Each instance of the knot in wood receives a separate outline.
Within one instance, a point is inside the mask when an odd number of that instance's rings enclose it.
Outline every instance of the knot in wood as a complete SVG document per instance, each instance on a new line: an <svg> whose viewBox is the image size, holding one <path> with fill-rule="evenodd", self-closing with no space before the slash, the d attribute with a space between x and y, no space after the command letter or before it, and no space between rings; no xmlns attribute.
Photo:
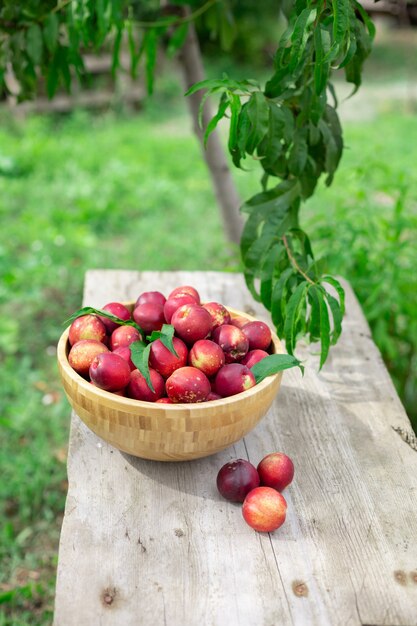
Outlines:
<svg viewBox="0 0 417 626"><path fill-rule="evenodd" d="M308 587L306 583L302 581L295 580L292 584L292 589L294 594L298 597L304 597L308 596Z"/></svg>
<svg viewBox="0 0 417 626"><path fill-rule="evenodd" d="M113 603L115 599L117 593L115 588L107 588L103 591L102 598L103 603L106 607L110 607Z"/></svg>
<svg viewBox="0 0 417 626"><path fill-rule="evenodd" d="M405 586L407 583L406 575L404 571L402 570L396 570L394 573L394 577L397 582L401 585Z"/></svg>

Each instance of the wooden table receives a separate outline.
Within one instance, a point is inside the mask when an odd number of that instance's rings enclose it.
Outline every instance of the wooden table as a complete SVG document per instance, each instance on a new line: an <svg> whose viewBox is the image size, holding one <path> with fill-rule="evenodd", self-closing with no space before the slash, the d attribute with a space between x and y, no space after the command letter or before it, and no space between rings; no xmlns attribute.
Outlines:
<svg viewBox="0 0 417 626"><path fill-rule="evenodd" d="M417 620L417 452L393 429L399 427L411 434L410 424L351 290L347 285L347 310L342 337L322 371L317 373L317 358L304 350L303 355L308 358L304 377L296 370L285 371L281 389L270 412L245 439L219 454L192 462L168 463L148 461L122 454L89 431L75 414L72 418L68 464L69 488L60 542L54 626L160 626L283 626L290 624L305 626L416 626ZM243 520L240 506L221 499L214 485L219 468L231 458L247 458L255 464L267 453L282 450L293 458L296 470L294 482L284 493L288 503L287 522L273 534L257 534ZM179 284L195 284L205 300L217 300L269 320L262 307L252 300L240 275L208 272L165 272L95 271L86 275L84 304L99 307L112 300L133 300L141 291L158 289L166 293Z"/></svg>

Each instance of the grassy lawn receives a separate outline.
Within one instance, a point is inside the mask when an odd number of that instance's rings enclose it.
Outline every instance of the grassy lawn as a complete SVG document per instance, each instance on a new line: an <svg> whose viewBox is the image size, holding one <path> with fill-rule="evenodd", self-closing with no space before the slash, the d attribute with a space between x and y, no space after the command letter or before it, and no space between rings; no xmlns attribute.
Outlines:
<svg viewBox="0 0 417 626"><path fill-rule="evenodd" d="M3 174L0 178L0 226L3 236L0 251L1 282L0 295L2 333L0 339L2 377L0 449L1 484L0 595L0 624L24 624L49 623L57 544L66 490L65 449L68 437L68 407L57 378L54 347L63 328L62 321L80 305L84 273L87 268L107 267L137 269L237 269L237 253L226 243L210 182L185 118L167 120L155 125L146 118L91 117L80 113L64 120L35 118L19 123L3 119L0 132L0 164Z"/></svg>
<svg viewBox="0 0 417 626"><path fill-rule="evenodd" d="M239 270L238 252L226 243L211 185L185 112L162 118L158 110L138 116L90 115L80 112L66 118L33 117L19 123L3 115L0 125L0 264L2 279L0 287L1 325L0 343L2 375L0 449L1 482L0 487L0 626L47 624L51 619L57 546L66 490L65 458L69 411L57 377L54 348L66 316L79 306L85 269L107 267L147 270L196 269ZM410 413L416 405L415 381L410 372L416 369L416 304L415 243L417 232L417 177L413 166L417 161L417 119L389 115L369 124L358 123L346 125L346 154L331 190L323 186L304 209L303 220L318 253L328 251L330 271L347 276L358 293L392 374ZM243 199L258 191L258 173L255 164L249 173L235 173Z"/></svg>

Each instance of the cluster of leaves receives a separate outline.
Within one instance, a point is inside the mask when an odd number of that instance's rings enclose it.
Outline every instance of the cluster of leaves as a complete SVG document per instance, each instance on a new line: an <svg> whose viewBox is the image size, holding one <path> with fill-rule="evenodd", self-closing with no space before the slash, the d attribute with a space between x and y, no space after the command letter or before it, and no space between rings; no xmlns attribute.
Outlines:
<svg viewBox="0 0 417 626"><path fill-rule="evenodd" d="M333 69L344 69L347 81L354 83L353 93L360 87L362 66L371 49L374 26L357 0L335 0L332 4L322 1L310 0L306 2L296 1L288 15L288 27L282 36L274 62L274 73L263 88L253 80L236 81L226 78L202 81L188 91L190 95L201 89L206 90L202 105L208 96L220 94L218 110L205 129L205 141L223 117L230 117L228 147L235 166L243 169L243 163L248 156L258 161L263 169L262 184L263 190L245 202L242 209L247 215L241 243L246 282L253 296L270 310L279 335L285 338L288 352L293 353L297 337L301 334L313 341L321 341L320 367L324 364L331 344L336 342L340 334L344 308L343 289L335 278L323 274L323 263L315 260L308 236L299 228L299 211L301 203L312 195L322 174L326 176L325 183L330 186L343 151L342 131L336 110L337 100L330 78Z"/></svg>
<svg viewBox="0 0 417 626"><path fill-rule="evenodd" d="M126 41L130 57L130 72L133 78L137 76L139 64L143 61L147 81L148 91L152 93L158 43L162 38L169 54L174 54L183 44L187 33L189 21L215 4L217 0L210 0L189 15L185 15L183 4L192 6L200 3L191 1L162 9L159 2L148 0L138 3L126 0L31 0L25 2L5 0L0 7L0 96L15 95L20 102L36 96L40 76L44 80L47 94L51 99L60 87L70 90L74 77L83 83L88 75L85 67L84 58L86 53L106 49L111 50L113 74L121 69L121 42Z"/></svg>
<svg viewBox="0 0 417 626"><path fill-rule="evenodd" d="M178 356L173 343L173 339L175 331L174 327L170 324L163 324L161 331L152 331L151 335L146 335L142 328L133 320L124 320L105 311L88 306L80 309L73 313L65 322L66 325L70 324L79 317L90 314L103 316L120 325L128 325L137 329L143 338L130 344L131 358L134 364L144 377L151 391L154 391L149 370L149 357L152 343L159 339L167 349L171 351L175 356ZM303 371L303 367L299 361L294 356L283 354L272 354L255 364L252 369L257 383L261 382L266 377L287 369L297 366Z"/></svg>
<svg viewBox="0 0 417 626"><path fill-rule="evenodd" d="M253 80L235 81L226 77L197 84L188 93L206 88L206 95L221 94L218 110L205 131L206 139L223 117L230 116L229 149L234 165L241 168L248 156L257 160L263 169L262 190L242 205L247 217L241 241L241 250L247 284L254 297L262 302L271 313L279 335L285 338L289 352L293 352L297 337L301 334L313 341L321 340L321 366L325 363L330 345L336 342L340 334L343 311L343 290L335 279L323 275L323 264L314 259L308 236L300 230L299 211L301 203L313 194L318 180L323 173L330 186L343 151L342 131L336 111L337 99L330 79L333 69L343 69L347 81L354 85L353 93L360 87L362 66L371 49L374 26L358 0L296 0L281 3L289 25L281 38L274 61L274 72L263 88ZM31 1L21 4L6 0L0 12L0 94L12 91L6 69L11 65L18 87L18 99L26 99L35 93L39 73L44 76L48 94L52 97L61 83L70 88L73 74L82 79L85 74L83 56L87 50L111 47L114 73L120 68L121 43L126 40L130 55L132 76L136 75L140 60L144 61L148 90L152 92L158 44L162 39L169 54L178 51L185 41L189 23L204 13L214 29L229 22L229 0L180 0L162 7L160 2L152 0L137 3L130 0L61 0L56 4L50 0ZM230 29L217 28L221 39L230 40ZM325 286L332 285L332 293Z"/></svg>

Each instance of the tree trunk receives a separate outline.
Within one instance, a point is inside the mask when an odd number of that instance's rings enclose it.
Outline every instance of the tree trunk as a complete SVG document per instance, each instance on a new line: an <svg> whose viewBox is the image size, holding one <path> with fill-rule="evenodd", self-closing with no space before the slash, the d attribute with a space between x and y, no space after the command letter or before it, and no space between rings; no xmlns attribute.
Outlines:
<svg viewBox="0 0 417 626"><path fill-rule="evenodd" d="M239 210L241 202L230 171L225 152L220 140L217 130L211 133L205 149L203 142L204 133L198 124L198 113L204 92L200 91L186 98L193 121L193 129L200 142L204 158L209 169L218 202L220 206L225 231L229 239L235 243L239 243L243 225L243 220ZM189 25L188 34L179 57L186 89L190 87L195 83L205 79L201 53L194 25L191 21ZM208 101L206 101L203 114L203 129L212 117Z"/></svg>

